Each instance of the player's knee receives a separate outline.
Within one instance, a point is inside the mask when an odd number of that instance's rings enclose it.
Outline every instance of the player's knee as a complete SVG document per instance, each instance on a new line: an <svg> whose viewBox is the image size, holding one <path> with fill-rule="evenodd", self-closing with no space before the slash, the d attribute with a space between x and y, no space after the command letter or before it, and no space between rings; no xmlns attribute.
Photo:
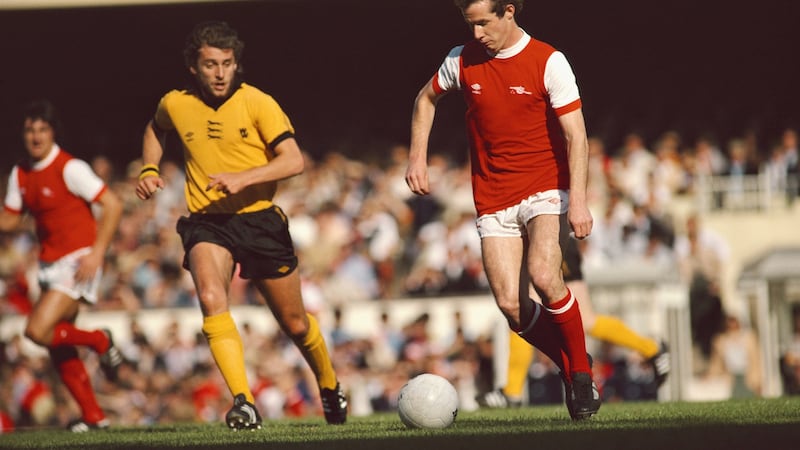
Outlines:
<svg viewBox="0 0 800 450"><path fill-rule="evenodd" d="M224 292L212 289L208 289L199 293L198 298L202 308L209 315L214 315L227 310L227 297Z"/></svg>
<svg viewBox="0 0 800 450"><path fill-rule="evenodd" d="M563 284L558 273L554 271L542 270L534 271L530 274L530 278L537 292L547 299L553 296L559 284Z"/></svg>
<svg viewBox="0 0 800 450"><path fill-rule="evenodd" d="M41 327L36 327L35 324L28 324L24 331L24 336L36 344L42 346L46 346L50 343L47 338L48 333L41 329Z"/></svg>
<svg viewBox="0 0 800 450"><path fill-rule="evenodd" d="M499 296L496 298L497 306L506 317L513 318L518 317L520 309L519 300L518 296L509 296Z"/></svg>
<svg viewBox="0 0 800 450"><path fill-rule="evenodd" d="M302 341L308 335L309 329L309 325L308 321L304 315L294 315L282 318L282 327L285 333L292 339L296 341Z"/></svg>

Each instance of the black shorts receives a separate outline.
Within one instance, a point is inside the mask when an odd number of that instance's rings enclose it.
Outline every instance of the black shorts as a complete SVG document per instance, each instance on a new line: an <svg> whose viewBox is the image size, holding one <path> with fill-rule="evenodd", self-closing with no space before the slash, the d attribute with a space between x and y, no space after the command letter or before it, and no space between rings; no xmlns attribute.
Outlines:
<svg viewBox="0 0 800 450"><path fill-rule="evenodd" d="M181 237L185 252L183 267L189 270L189 253L193 246L201 242L209 242L222 246L229 250L235 262L240 265L240 277L244 279L265 279L280 278L292 272L297 267L298 262L288 227L288 220L280 208L274 205L269 208L261 211L239 214L192 214L187 217L181 217L177 223L177 232Z"/></svg>
<svg viewBox="0 0 800 450"><path fill-rule="evenodd" d="M570 233L561 233L560 245L562 252L562 270L565 283L566 282L583 280L582 265L582 256L576 239L570 236Z"/></svg>

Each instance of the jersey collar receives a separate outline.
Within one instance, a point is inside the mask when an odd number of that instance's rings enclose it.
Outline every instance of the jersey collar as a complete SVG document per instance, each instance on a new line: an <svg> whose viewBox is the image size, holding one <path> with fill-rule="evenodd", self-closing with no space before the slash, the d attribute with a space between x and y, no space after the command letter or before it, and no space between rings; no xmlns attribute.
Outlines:
<svg viewBox="0 0 800 450"><path fill-rule="evenodd" d="M517 55L526 47L531 40L531 36L527 34L523 29L523 34L521 38L513 45L505 49L499 51L494 57L500 59L507 59Z"/></svg>
<svg viewBox="0 0 800 450"><path fill-rule="evenodd" d="M206 105L215 110L219 109L222 105L236 93L243 83L239 77L236 77L232 82L230 91L228 95L220 99L214 98L209 98L199 86L198 87L196 81L188 91L200 99Z"/></svg>
<svg viewBox="0 0 800 450"><path fill-rule="evenodd" d="M35 171L40 171L44 169L50 165L56 158L60 152L60 147L54 143L50 151L46 157L41 160L32 162L31 168Z"/></svg>

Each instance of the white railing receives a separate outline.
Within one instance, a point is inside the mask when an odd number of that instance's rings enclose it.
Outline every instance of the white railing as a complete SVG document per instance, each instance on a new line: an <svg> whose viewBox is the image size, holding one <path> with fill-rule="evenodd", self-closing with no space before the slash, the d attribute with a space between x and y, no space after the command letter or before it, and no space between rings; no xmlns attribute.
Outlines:
<svg viewBox="0 0 800 450"><path fill-rule="evenodd" d="M702 212L721 210L736 211L734 210L767 211L779 207L785 207L791 204L798 195L798 181L796 177L790 176L784 179L775 179L767 170L755 175L699 176L696 181L696 198L698 210Z"/></svg>

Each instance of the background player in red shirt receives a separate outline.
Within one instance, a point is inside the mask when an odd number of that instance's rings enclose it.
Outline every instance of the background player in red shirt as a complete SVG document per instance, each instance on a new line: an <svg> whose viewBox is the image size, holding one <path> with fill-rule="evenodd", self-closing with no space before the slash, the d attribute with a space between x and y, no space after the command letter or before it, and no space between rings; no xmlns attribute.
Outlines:
<svg viewBox="0 0 800 450"><path fill-rule="evenodd" d="M561 369L567 394L568 411L574 420L589 418L598 411L601 401L592 377L578 303L565 284L561 270L562 256L558 236L572 231L578 239L590 235L593 221L586 202L588 145L580 98L574 75L564 55L549 45L530 36L516 23L515 14L522 8L523 0L455 0L475 38L464 45L453 48L437 72L421 89L415 101L411 130L411 141L406 181L413 193L424 195L430 192L427 170L427 148L438 99L449 92L461 91L467 104L466 121L470 147L473 192L485 271L497 303L513 330L552 359ZM544 306L531 299L529 285L537 292Z"/></svg>
<svg viewBox="0 0 800 450"><path fill-rule="evenodd" d="M92 170L88 164L63 151L55 141L58 121L54 107L48 101L37 101L28 105L23 114L23 141L29 157L12 168L3 209L0 213L0 231L13 231L22 224L23 212L33 216L40 248L38 277L42 293L30 314L25 329L25 336L37 344L47 348L56 370L82 411L82 417L69 424L69 429L78 432L107 427L109 423L97 402L83 362L79 359L76 346L88 346L100 355L100 364L107 378L115 380L117 367L122 363L122 356L114 345L109 330L81 330L74 325L82 302L95 304L106 251L120 221L122 207L119 199ZM102 207L102 215L96 220L91 208L92 203Z"/></svg>

